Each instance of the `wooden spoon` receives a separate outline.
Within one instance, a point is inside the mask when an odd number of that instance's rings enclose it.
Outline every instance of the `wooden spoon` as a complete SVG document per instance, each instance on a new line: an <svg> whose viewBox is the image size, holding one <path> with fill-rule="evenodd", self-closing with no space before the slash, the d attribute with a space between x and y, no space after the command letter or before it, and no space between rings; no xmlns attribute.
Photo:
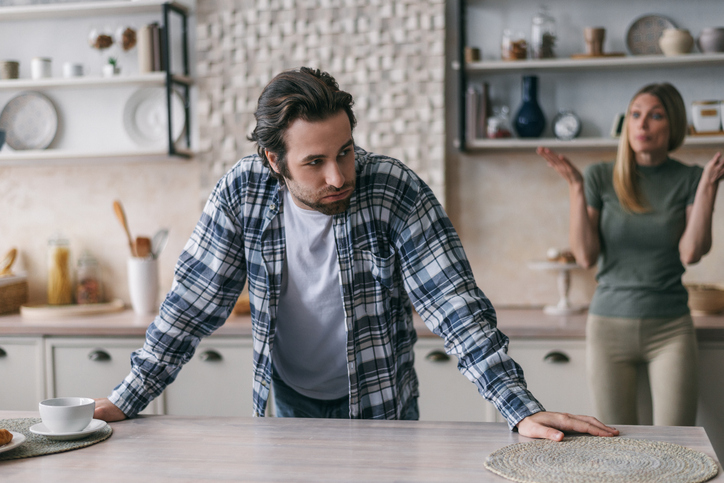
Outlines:
<svg viewBox="0 0 724 483"><path fill-rule="evenodd" d="M15 260L17 253L16 248L11 248L8 252L3 258L0 264L0 277L9 276L13 275L11 268Z"/></svg>
<svg viewBox="0 0 724 483"><path fill-rule="evenodd" d="M122 225L126 233L132 257L133 256L137 256L136 253L134 244L133 239L130 233L126 218L125 213L121 204L119 200L114 200L113 205L114 211L118 219Z"/></svg>
<svg viewBox="0 0 724 483"><path fill-rule="evenodd" d="M145 258L151 254L151 239L147 237L137 236L135 243L136 256L141 258Z"/></svg>

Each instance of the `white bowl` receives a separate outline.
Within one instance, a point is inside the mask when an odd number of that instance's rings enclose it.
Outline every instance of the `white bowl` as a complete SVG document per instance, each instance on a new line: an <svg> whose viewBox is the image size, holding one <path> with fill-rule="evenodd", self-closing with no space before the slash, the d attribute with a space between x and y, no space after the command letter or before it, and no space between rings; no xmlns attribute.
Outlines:
<svg viewBox="0 0 724 483"><path fill-rule="evenodd" d="M95 406L95 402L92 398L70 397L43 400L39 404L39 410L41 418L45 426L51 431L55 433L67 433L81 431L89 425L93 417Z"/></svg>

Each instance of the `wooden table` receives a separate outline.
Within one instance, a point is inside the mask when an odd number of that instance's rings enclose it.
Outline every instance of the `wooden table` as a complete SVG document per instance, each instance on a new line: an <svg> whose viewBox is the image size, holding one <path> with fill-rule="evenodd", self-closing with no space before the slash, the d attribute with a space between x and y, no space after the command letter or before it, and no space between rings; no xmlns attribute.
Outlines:
<svg viewBox="0 0 724 483"><path fill-rule="evenodd" d="M201 482L205 481L366 482L408 481L413 482L503 482L508 481L485 470L483 463L488 454L503 446L528 439L508 430L506 424L395 421L185 417L173 416L147 416L112 424L113 434L108 440L79 450L33 458L0 462L1 480L15 483L33 481L62 482L95 481L104 483L138 481L163 482L178 481ZM700 451L717 459L702 427L672 428L644 426L620 426L622 437L668 441ZM0 411L0 419L23 417L38 417L37 413ZM721 471L713 481L724 481Z"/></svg>

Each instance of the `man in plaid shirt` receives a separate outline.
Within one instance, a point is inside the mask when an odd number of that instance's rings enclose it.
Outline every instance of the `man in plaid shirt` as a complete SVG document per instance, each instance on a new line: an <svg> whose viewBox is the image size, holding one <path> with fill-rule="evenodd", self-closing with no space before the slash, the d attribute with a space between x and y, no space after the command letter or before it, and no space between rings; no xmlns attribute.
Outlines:
<svg viewBox="0 0 724 483"><path fill-rule="evenodd" d="M135 416L171 382L202 340L225 322L248 279L253 327L254 367L254 415L264 416L271 386L275 395L275 415L285 417L329 417L395 419L418 419L418 381L414 370L412 305L434 333L444 339L447 353L457 356L459 369L522 435L560 440L566 430L609 436L619 433L590 417L547 412L527 389L521 368L507 354L508 338L496 329L495 310L475 282L458 236L430 188L400 161L367 152L354 145L352 133L355 123L352 96L341 90L329 74L307 68L279 73L262 92L256 114L257 125L250 138L257 144L258 154L243 158L218 182L176 266L175 281L147 335L143 348L132 354L132 371L107 399L98 399L95 417L110 421Z"/></svg>

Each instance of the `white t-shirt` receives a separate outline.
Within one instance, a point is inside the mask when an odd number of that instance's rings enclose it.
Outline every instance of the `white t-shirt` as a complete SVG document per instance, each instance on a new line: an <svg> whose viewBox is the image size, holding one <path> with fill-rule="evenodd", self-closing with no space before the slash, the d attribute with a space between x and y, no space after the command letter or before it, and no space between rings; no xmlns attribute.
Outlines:
<svg viewBox="0 0 724 483"><path fill-rule="evenodd" d="M286 253L272 358L274 366L282 380L296 391L308 397L327 400L340 398L348 394L347 354L347 340L344 309L339 276L339 270L332 217L313 210L305 210L295 204L288 190L284 189L284 207L283 211L286 241Z"/></svg>

